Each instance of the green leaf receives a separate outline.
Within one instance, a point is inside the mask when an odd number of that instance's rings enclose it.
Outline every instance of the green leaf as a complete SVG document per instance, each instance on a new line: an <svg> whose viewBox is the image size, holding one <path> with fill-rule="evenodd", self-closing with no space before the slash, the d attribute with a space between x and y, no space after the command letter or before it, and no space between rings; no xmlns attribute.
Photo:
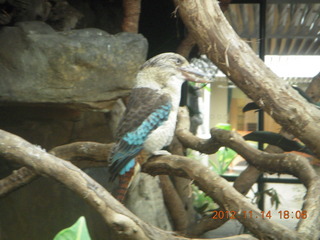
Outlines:
<svg viewBox="0 0 320 240"><path fill-rule="evenodd" d="M62 230L57 234L53 240L91 240L87 227L85 218L82 215L77 221L75 224L68 228Z"/></svg>

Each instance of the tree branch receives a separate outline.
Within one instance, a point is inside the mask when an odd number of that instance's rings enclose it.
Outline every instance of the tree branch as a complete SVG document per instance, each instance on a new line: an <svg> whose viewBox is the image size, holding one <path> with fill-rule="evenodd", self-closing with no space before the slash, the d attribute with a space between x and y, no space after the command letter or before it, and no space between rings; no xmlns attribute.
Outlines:
<svg viewBox="0 0 320 240"><path fill-rule="evenodd" d="M237 219L253 233L260 238L267 239L278 239L279 236L291 236L287 239L299 239L299 234L273 222L261 217L260 210L250 203L249 200L242 195L237 191L224 179L201 164L186 157L172 155L172 156L153 157L148 162L144 164L142 170L152 175L166 174L175 175L192 179L197 186L227 211L234 214ZM252 211L252 218L245 218L244 214L250 211Z"/></svg>
<svg viewBox="0 0 320 240"><path fill-rule="evenodd" d="M211 138L208 140L204 140L192 135L188 130L188 114L186 108L180 108L178 118L179 119L176 132L177 136L183 145L187 146L192 149L204 151L209 153L213 153L222 146L228 147L234 150L250 163L254 168L248 168L247 171L252 171L255 173L254 178L258 175L257 169L263 172L282 173L286 173L295 176L301 180L308 190L303 210L304 210L311 214L307 219L300 219L298 227L298 231L311 236L320 236L320 232L311 231L308 227L313 226L316 230L316 226L320 224L320 211L314 209L320 209L320 189L315 189L320 183L320 178L309 163L307 159L299 155L288 153L289 154L279 153L267 153L251 147L240 135L235 132L231 132L219 129L211 129ZM248 189L248 185L242 185L238 183L241 181L236 181L235 186L239 192L246 192ZM207 230L210 225L206 224L205 217L203 223L203 227ZM200 229L198 225L196 229Z"/></svg>
<svg viewBox="0 0 320 240"><path fill-rule="evenodd" d="M160 180L161 188L163 192L164 199L166 206L167 207L173 222L175 230L182 233L185 232L188 225L188 219L187 214L184 208L183 207L184 205L173 184L169 177L170 176L163 175L159 176Z"/></svg>
<svg viewBox="0 0 320 240"><path fill-rule="evenodd" d="M208 57L249 97L264 110L268 113L281 125L288 131L292 133L303 142L316 154L320 157L320 129L319 125L320 121L320 111L314 106L310 104L285 82L274 74L256 55L250 47L242 40L239 37L232 28L221 11L217 1L205 0L201 1L185 0L175 0L177 6L181 17L190 32L193 36L202 52L207 54Z"/></svg>
<svg viewBox="0 0 320 240"><path fill-rule="evenodd" d="M0 197L3 197L15 190L19 188L36 179L39 176L34 171L29 169L26 167L21 167L20 169L16 170L15 170L8 176L0 180Z"/></svg>
<svg viewBox="0 0 320 240"><path fill-rule="evenodd" d="M319 102L320 100L320 71L312 80L305 92L314 102Z"/></svg>
<svg viewBox="0 0 320 240"><path fill-rule="evenodd" d="M309 164L307 160L299 156L292 154L272 154L260 151L251 147L238 134L218 129L211 129L212 136L210 140L203 140L193 136L193 140L197 148L210 152L213 149L205 149L213 145L215 148L223 145L233 149L249 161L253 165L259 169L265 169L270 172L287 173L297 176L305 185L308 189L305 202L303 209L310 213L307 219L302 219L299 223L298 228L299 232L306 234L319 235L319 232L314 231L310 232L310 226L314 227L318 226L320 217L318 210L320 206L319 201L319 178ZM147 172L153 174L169 174L194 179L196 184L226 210L233 211L232 209L238 213L237 217L245 225L252 225L249 219L241 219L241 214L244 211L251 211L253 205L242 204L242 200L238 202L238 195L232 195L237 191L230 187L235 192L221 192L225 184L221 183L220 176L210 176L213 174L207 168L196 162L183 157L174 156L168 157L161 157L154 163L148 163L142 168ZM42 150L32 145L17 137L12 138L3 131L0 131L0 155L6 159L10 159L34 169L32 157L37 157L37 159L49 158L53 157ZM78 160L82 161L87 156L101 165L106 159L111 145L92 143L73 143L55 149L54 153L68 158L74 160ZM53 173L49 174L40 168L39 172L46 175L55 176ZM33 151L39 151L46 156L41 158L39 153L34 154ZM184 125L179 125L177 131L181 133ZM60 170L61 179L68 174ZM47 162L43 167L46 166L51 170L55 168L50 166ZM255 215L253 216L259 216L259 210L255 209ZM28 160L19 160L20 157L28 157ZM177 160L181 161L181 165L169 165L176 164ZM255 219L253 220L259 225L261 224ZM264 230L254 227L257 231ZM183 143L185 139L179 136ZM25 149L25 153L18 152ZM30 145L22 147L26 143ZM9 155L7 149L11 151ZM208 224L210 219L206 219ZM181 167L185 164L185 168ZM205 218L202 222L206 222ZM280 232L284 231L281 228ZM28 163L29 160L32 164Z"/></svg>
<svg viewBox="0 0 320 240"><path fill-rule="evenodd" d="M209 139L202 139L194 135L189 131L190 127L190 122L188 109L185 107L181 107L179 108L178 119L175 133L180 142L182 143L184 147L193 149L198 151L202 153L211 154L212 154L218 151L221 146L221 145L211 138Z"/></svg>
<svg viewBox="0 0 320 240"><path fill-rule="evenodd" d="M140 15L141 9L140 11L141 5L141 0L123 0L124 18L123 17L122 29L125 33L126 32L138 33L139 27L139 21Z"/></svg>
<svg viewBox="0 0 320 240"><path fill-rule="evenodd" d="M177 53L178 53L186 58L188 58L189 55L192 49L196 44L196 43L191 34L187 34L186 36L180 44L177 49Z"/></svg>
<svg viewBox="0 0 320 240"><path fill-rule="evenodd" d="M179 237L175 233L169 232L159 229L144 222L138 218L128 210L108 193L103 187L78 168L71 163L63 160L46 152L42 149L33 145L19 137L4 131L0 129L0 157L28 167L38 174L51 177L62 183L87 201L102 217L106 224L114 230L116 236L112 236L113 239L128 239L137 240L152 239L185 240L190 238ZM223 239L256 239L249 235L242 235L238 238L220 238ZM95 156L97 160L103 156L96 156L92 149L86 149L88 156ZM98 148L104 146L97 143ZM100 153L107 153L107 151L100 151Z"/></svg>
<svg viewBox="0 0 320 240"><path fill-rule="evenodd" d="M251 164L260 170L275 173L288 173L300 179L307 189L303 210L307 211L308 217L299 221L298 228L298 232L303 233L307 239L308 237L313 240L312 236L320 237L320 230L314 231L320 223L320 191L319 186L320 182L320 178L316 173L306 158L299 155L289 153L287 154L274 154L263 152L257 149L250 147L240 135L234 132L229 132L219 129L212 129L211 131L212 137L216 137L221 144L231 148L241 155Z"/></svg>
<svg viewBox="0 0 320 240"><path fill-rule="evenodd" d="M76 142L56 147L48 152L58 157L71 162L80 168L97 167L107 166L108 164L107 160L113 144L104 144L92 142ZM29 183L37 178L39 176L34 171L25 167L23 167L17 170L14 170L12 174L0 180L0 197L4 197L9 193Z"/></svg>

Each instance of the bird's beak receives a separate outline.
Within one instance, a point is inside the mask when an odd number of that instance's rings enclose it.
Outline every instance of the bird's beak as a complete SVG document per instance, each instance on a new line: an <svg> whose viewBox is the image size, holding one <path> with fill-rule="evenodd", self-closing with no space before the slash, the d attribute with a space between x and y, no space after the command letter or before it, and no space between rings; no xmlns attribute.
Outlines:
<svg viewBox="0 0 320 240"><path fill-rule="evenodd" d="M213 81L211 80L210 80L208 75L205 73L200 71L193 68L189 65L180 68L181 71L183 76L185 77L187 81L190 81L198 83L209 83Z"/></svg>

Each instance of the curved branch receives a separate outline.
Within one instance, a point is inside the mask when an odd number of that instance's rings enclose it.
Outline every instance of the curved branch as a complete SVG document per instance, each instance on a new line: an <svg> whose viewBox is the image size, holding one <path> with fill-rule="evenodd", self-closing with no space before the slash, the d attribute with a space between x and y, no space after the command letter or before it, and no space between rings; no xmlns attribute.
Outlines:
<svg viewBox="0 0 320 240"><path fill-rule="evenodd" d="M198 151L202 153L211 154L212 154L218 151L221 146L221 144L217 143L213 138L207 139L202 139L196 136L189 131L190 127L190 123L189 114L187 107L180 107L179 110L178 115L178 119L175 133L179 140L183 145L184 147L193 149Z"/></svg>
<svg viewBox="0 0 320 240"><path fill-rule="evenodd" d="M186 108L181 108L178 116L181 120L178 122L176 134L179 139L185 146L199 151L200 150L213 153L221 146L225 146L234 150L249 162L254 167L250 167L245 171L254 171L253 179L259 175L258 169L263 172L282 173L287 173L297 177L301 180L308 190L303 208L306 211L311 215L306 219L300 219L298 226L298 231L309 236L320 236L320 232L312 230L311 225L315 230L320 223L320 211L314 209L320 209L320 189L316 187L320 185L320 178L309 163L307 159L299 155L288 153L267 153L251 147L240 135L235 132L231 132L219 129L211 129L211 138L207 140L204 140L192 135L188 130L188 116ZM248 191L247 190L248 185L240 185L238 178L234 185L240 193ZM206 217L203 220L203 229L208 230L210 226L206 221ZM197 232L202 226L196 226ZM244 173L240 176L242 179Z"/></svg>
<svg viewBox="0 0 320 240"><path fill-rule="evenodd" d="M113 144L104 144L92 142L76 142L56 147L48 152L58 157L71 162L80 168L96 167L100 167L107 166L108 164L107 160ZM14 170L12 174L0 180L0 197L4 197L9 193L29 183L37 178L39 176L34 171L25 167L23 167L17 170Z"/></svg>
<svg viewBox="0 0 320 240"><path fill-rule="evenodd" d="M63 159L71 162L75 165L80 168L97 167L102 167L107 166L108 162L108 157L112 148L113 143L109 144L98 143L94 142L76 142L56 147L49 151L51 154Z"/></svg>
<svg viewBox="0 0 320 240"><path fill-rule="evenodd" d="M320 183L320 178L312 167L307 159L299 155L290 153L284 154L275 154L263 152L257 149L250 147L240 135L234 132L230 132L219 129L211 129L211 136L215 138L223 145L231 148L241 155L251 164L262 171L265 171L275 173L287 173L297 177L307 188L307 192L303 208L308 214L308 218L299 220L298 228L298 232L304 234L305 237L311 239L320 237L320 230L315 230L320 224L320 191L319 187Z"/></svg>
<svg viewBox="0 0 320 240"><path fill-rule="evenodd" d="M192 49L196 44L196 42L193 38L191 34L187 34L186 36L180 44L177 49L177 53L178 53L186 58L188 58L189 55Z"/></svg>
<svg viewBox="0 0 320 240"><path fill-rule="evenodd" d="M152 239L185 240L190 238L179 237L174 233L161 230L142 221L128 210L108 193L103 187L82 171L71 163L63 160L46 152L42 149L33 145L19 137L4 131L0 129L0 157L13 161L19 164L24 165L31 169L38 174L51 177L62 183L87 201L102 217L106 224L114 230L115 236L112 236L112 239L146 240ZM243 235L239 238L233 238L234 239L256 239L249 235ZM88 155L96 155L88 149ZM97 144L99 148L104 145ZM220 238L223 239L232 239L232 238Z"/></svg>
<svg viewBox="0 0 320 240"><path fill-rule="evenodd" d="M15 190L19 188L36 179L39 176L34 171L26 167L21 167L20 169L16 170L15 170L8 176L0 180L0 197L3 197Z"/></svg>
<svg viewBox="0 0 320 240"><path fill-rule="evenodd" d="M316 154L320 157L320 111L314 106L310 104L285 82L274 74L256 55L250 47L237 35L228 22L219 7L218 1L205 0L201 1L185 0L175 0L177 6L181 17L190 32L193 36L202 52L207 54L208 58L212 60L241 90L257 104L268 113L281 125L288 131L292 133L303 142Z"/></svg>
<svg viewBox="0 0 320 240"><path fill-rule="evenodd" d="M194 180L195 184L216 202L226 210L235 215L236 218L253 233L260 238L267 239L277 239L281 236L291 236L286 239L300 239L299 234L273 222L263 218L262 219L260 210L249 202L250 201L237 191L224 179L201 164L186 157L172 155L170 156L152 157L148 162L143 165L142 170L152 175L166 174L179 176L189 178ZM246 218L244 214L250 211L252 212L252 218Z"/></svg>
<svg viewBox="0 0 320 240"><path fill-rule="evenodd" d="M160 185L163 192L164 201L171 216L174 227L175 230L182 233L185 232L188 224L187 212L185 211L183 203L174 186L169 176L161 175L159 176L160 180Z"/></svg>
<svg viewBox="0 0 320 240"><path fill-rule="evenodd" d="M305 92L314 102L319 102L320 100L320 72L315 76L314 76L311 82L307 88Z"/></svg>
<svg viewBox="0 0 320 240"><path fill-rule="evenodd" d="M207 151L213 151L211 147L216 148L223 145L232 148L249 161L253 165L259 169L265 169L270 172L287 173L297 176L305 185L308 189L305 202L303 209L312 214L306 219L300 221L298 227L299 232L315 235L320 233L313 230L310 234L311 225L315 230L319 223L319 211L313 209L319 209L320 205L319 201L319 178L309 164L307 160L299 156L292 154L270 154L253 148L244 141L241 136L235 133L219 129L211 129L212 138L208 140L204 140L191 136L197 148ZM259 221L250 221L250 219L241 219L241 213L252 210L252 205L238 201L239 193L229 186L227 192L221 191L221 188L225 190L226 185L222 183L219 176L211 176L213 173L205 167L194 161L178 156L172 156L168 157L158 157L156 163L146 163L142 168L150 174L159 174L163 173L176 175L196 180L195 183L226 210L232 211L236 211L238 219L249 228L253 226L256 231L262 231L265 227L261 227ZM80 143L82 142L65 145L57 148L52 152L73 160L78 160L82 161L87 156L100 164L107 159L107 155L111 145L92 143ZM44 154L43 150L28 143L31 150L27 149L25 154L29 153L28 160L33 164L18 161L20 156L15 150L22 150L18 147L27 143L16 136L10 143L10 137L6 136L5 132L1 130L0 139L0 149L1 155L7 159L11 156L15 161L34 168L32 158L32 156L39 158L39 153L33 155L33 151L37 151ZM189 135L187 128L182 122L177 129L178 133L185 132L187 135L178 136L181 140L185 140L184 137ZM255 209L255 216L259 217L259 210ZM65 164L69 164L68 168L73 165L65 162L60 159ZM46 153L45 157L50 159L50 155ZM61 177L67 175L65 173L60 173ZM284 231L286 234L286 230L280 229L278 233ZM7 151L11 151L9 157ZM174 165L181 161L180 165ZM261 228L257 228L254 222ZM44 174L51 175L46 172ZM204 223L207 220L203 219ZM240 199L244 197L241 195Z"/></svg>

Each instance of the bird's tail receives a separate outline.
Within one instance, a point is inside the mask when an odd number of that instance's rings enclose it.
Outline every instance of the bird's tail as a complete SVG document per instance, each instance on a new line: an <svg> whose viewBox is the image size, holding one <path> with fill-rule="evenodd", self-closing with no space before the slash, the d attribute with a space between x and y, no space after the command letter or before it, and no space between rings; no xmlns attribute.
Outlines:
<svg viewBox="0 0 320 240"><path fill-rule="evenodd" d="M123 202L125 198L127 191L131 184L136 173L140 171L140 164L142 164L143 163L146 156L146 155L143 150L142 152L138 154L135 158L135 165L128 171L125 174L119 175L118 176L119 185L118 186L113 193L113 195L118 201Z"/></svg>
<svg viewBox="0 0 320 240"><path fill-rule="evenodd" d="M135 167L133 167L127 172L123 175L119 175L118 179L119 183L119 185L115 191L113 195L118 201L123 202L129 187L132 181L133 175L134 175L134 171Z"/></svg>

